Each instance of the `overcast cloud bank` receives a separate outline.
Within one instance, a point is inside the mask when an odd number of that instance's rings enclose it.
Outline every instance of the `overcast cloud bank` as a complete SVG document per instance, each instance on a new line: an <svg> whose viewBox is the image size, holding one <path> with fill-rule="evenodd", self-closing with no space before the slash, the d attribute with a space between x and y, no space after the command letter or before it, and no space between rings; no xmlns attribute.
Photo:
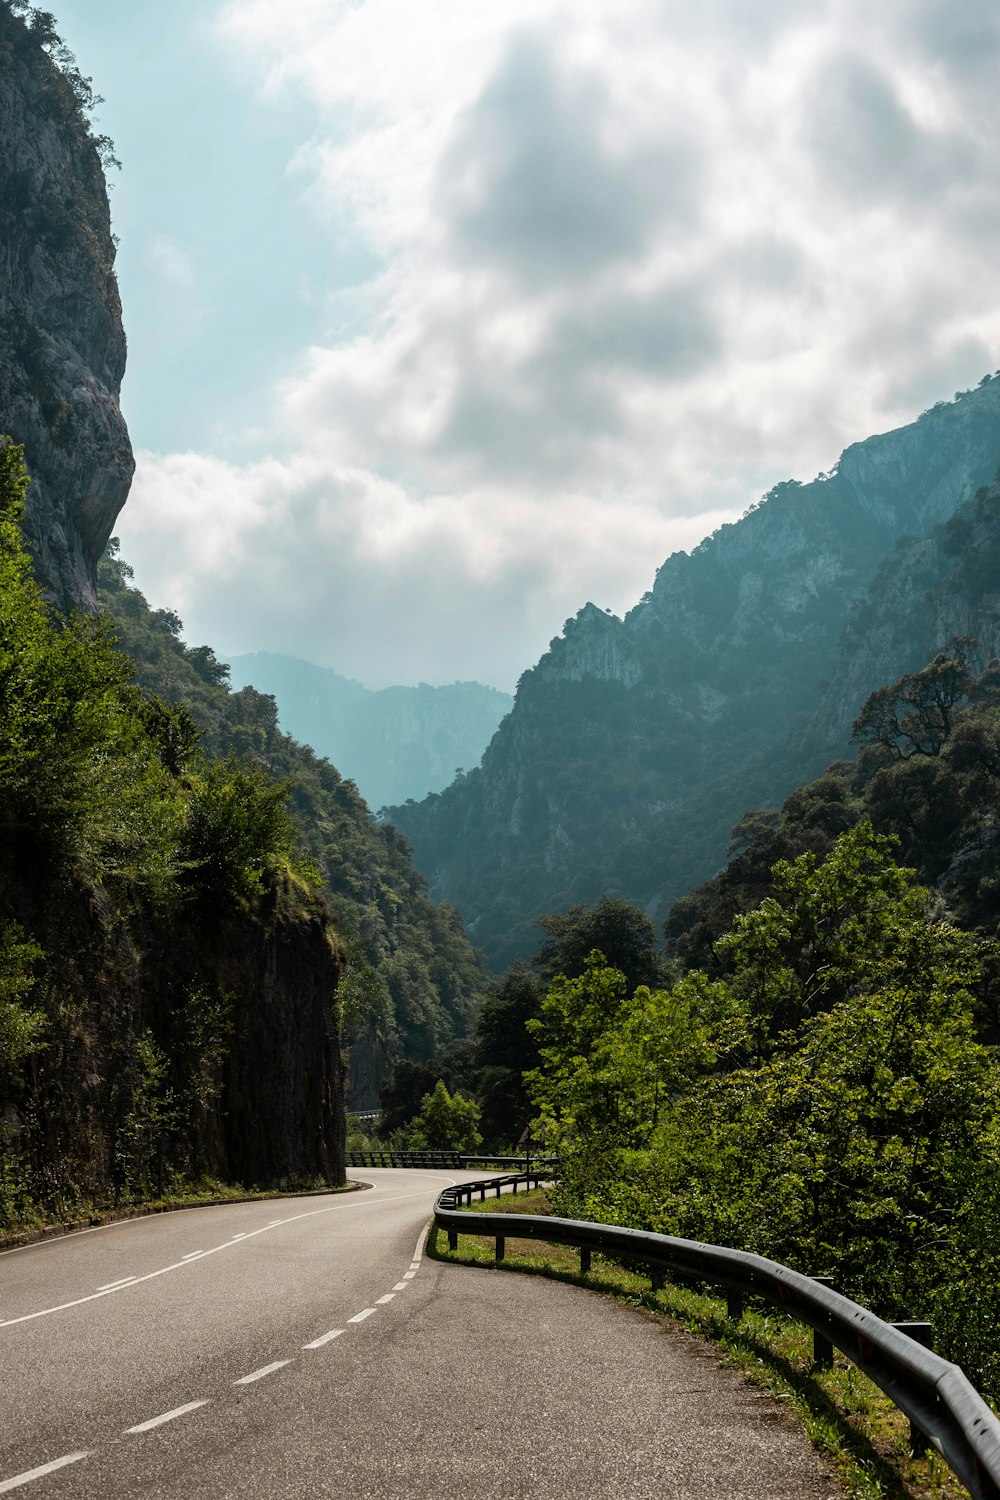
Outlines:
<svg viewBox="0 0 1000 1500"><path fill-rule="evenodd" d="M353 290L332 286L312 345L251 425L267 427L272 458L241 466L206 453L144 454L122 525L123 544L151 598L179 609L191 635L229 651L289 650L370 684L476 678L507 688L586 598L619 611L636 601L669 551L692 545L783 477L812 478L849 442L906 421L1000 363L1000 305L994 247L1000 214L995 97L1000 27L993 4L887 0L876 11L852 0L813 4L714 0L697 8L670 0L509 0L500 8L466 2L234 0L218 14L219 42L239 56L263 99L291 89L313 101L317 129L290 164L335 235L348 225L379 259L377 278ZM161 254L178 276L185 268L166 245Z"/></svg>

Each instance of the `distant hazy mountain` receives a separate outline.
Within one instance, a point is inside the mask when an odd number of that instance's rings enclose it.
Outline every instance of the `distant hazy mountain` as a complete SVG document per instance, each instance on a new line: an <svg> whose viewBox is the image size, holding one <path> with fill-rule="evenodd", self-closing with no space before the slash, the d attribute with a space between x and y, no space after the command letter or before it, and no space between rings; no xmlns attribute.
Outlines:
<svg viewBox="0 0 1000 1500"><path fill-rule="evenodd" d="M510 695L475 682L458 682L445 686L394 687L373 691L335 672L289 656L265 652L234 656L230 659L232 687L237 690L249 685L276 698L282 728L334 762L341 774L354 780L372 809L440 791L453 780L458 769L475 766L513 701Z"/></svg>
<svg viewBox="0 0 1000 1500"><path fill-rule="evenodd" d="M730 831L746 808L774 806L848 748L852 718L870 691L927 660L944 640L927 638L923 594L937 579L891 553L900 538L927 536L995 475L1000 457L1000 376L929 411L911 425L848 447L834 471L809 483L780 484L735 524L725 526L688 554L676 552L658 570L651 591L621 620L589 604L569 621L539 663L521 677L515 703L477 767L419 805L390 808L391 819L414 844L416 864L430 879L433 898L459 906L474 941L498 967L538 946L537 917L608 893L639 902L655 915L722 866ZM952 610L957 628L983 631Z"/></svg>

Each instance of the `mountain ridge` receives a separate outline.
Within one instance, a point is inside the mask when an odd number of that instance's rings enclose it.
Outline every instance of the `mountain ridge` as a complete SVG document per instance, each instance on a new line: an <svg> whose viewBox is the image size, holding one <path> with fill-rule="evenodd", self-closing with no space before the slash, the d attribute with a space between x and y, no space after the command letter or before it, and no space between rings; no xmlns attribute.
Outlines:
<svg viewBox="0 0 1000 1500"><path fill-rule="evenodd" d="M388 814L411 840L434 895L463 909L475 942L499 965L530 951L537 916L608 893L636 901L656 914L719 867L732 825L758 793L770 805L846 749L845 718L826 701L851 617L898 538L938 525L993 476L1000 458L1000 378L986 377L979 387L929 409L912 424L849 446L828 476L777 485L739 521L723 527L688 553L675 553L657 570L652 589L620 620L588 604L567 622L538 664L520 677L513 710L497 731L479 767L416 806L390 808ZM854 707L882 678L861 685L856 672L850 685Z"/></svg>
<svg viewBox="0 0 1000 1500"><path fill-rule="evenodd" d="M284 729L335 763L356 785L372 808L420 797L448 786L457 768L477 763L502 717L512 707L513 697L485 684L464 681L446 685L392 686L374 690L331 670L282 653L260 652L230 657L231 678L235 689L251 686L274 697Z"/></svg>

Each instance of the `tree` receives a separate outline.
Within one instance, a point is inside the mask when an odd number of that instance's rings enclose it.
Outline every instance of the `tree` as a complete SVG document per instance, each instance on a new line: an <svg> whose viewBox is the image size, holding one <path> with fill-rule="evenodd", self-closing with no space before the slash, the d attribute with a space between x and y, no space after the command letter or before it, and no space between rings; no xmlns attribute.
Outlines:
<svg viewBox="0 0 1000 1500"><path fill-rule="evenodd" d="M736 918L731 932L717 943L717 950L725 959L733 988L758 1023L758 1045L851 995L902 983L924 990L937 984L943 972L961 972L964 984L971 982L977 966L975 941L951 926L931 919L927 891L913 885L913 873L893 863L896 838L877 835L866 821L839 837L822 863L811 853L775 865L772 873L774 892L754 910Z"/></svg>
<svg viewBox="0 0 1000 1500"><path fill-rule="evenodd" d="M476 1149L483 1141L479 1129L479 1109L476 1103L458 1094L451 1095L443 1081L439 1079L433 1092L425 1096L410 1131L410 1144L415 1149L430 1149L464 1151L468 1152Z"/></svg>
<svg viewBox="0 0 1000 1500"><path fill-rule="evenodd" d="M663 968L656 951L657 943L655 926L642 909L618 898L602 895L592 909L580 904L566 912L543 916L538 923L547 937L533 962L546 985L562 974L575 978L583 973L594 950L602 952L608 965L621 973L630 992L641 984L656 986L663 981Z"/></svg>
<svg viewBox="0 0 1000 1500"><path fill-rule="evenodd" d="M915 755L937 756L950 735L955 706L968 695L972 680L967 663L968 650L978 644L969 637L956 637L920 672L905 675L892 685L879 689L868 698L853 726L853 738L863 745L878 745L888 752L893 760L905 760Z"/></svg>
<svg viewBox="0 0 1000 1500"><path fill-rule="evenodd" d="M542 994L540 982L524 963L516 962L483 1001L476 1027L476 1058L480 1071L478 1095L483 1114L483 1127L487 1140L499 1145L513 1146L529 1121L532 1111L522 1075L538 1065L537 1046L527 1027L527 1022L538 1015Z"/></svg>
<svg viewBox="0 0 1000 1500"><path fill-rule="evenodd" d="M546 992L539 1017L527 1024L538 1045L540 1064L524 1079L539 1114L538 1126L547 1139L565 1148L589 1151L599 1142L617 1149L648 1144L664 1100L714 1060L709 1024L729 1008L728 990L700 975L687 977L669 991L639 986L630 995L624 974L607 964L598 951L590 954L584 973L573 980L560 975Z"/></svg>

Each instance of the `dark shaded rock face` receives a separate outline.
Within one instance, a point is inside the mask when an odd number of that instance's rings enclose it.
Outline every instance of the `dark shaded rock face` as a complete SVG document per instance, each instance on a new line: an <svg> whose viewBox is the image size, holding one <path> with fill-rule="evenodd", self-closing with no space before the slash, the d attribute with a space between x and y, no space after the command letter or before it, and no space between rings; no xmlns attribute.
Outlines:
<svg viewBox="0 0 1000 1500"><path fill-rule="evenodd" d="M59 608L96 609L95 569L129 489L135 463L118 400L126 356L106 185L99 155L70 86L27 27L0 4L0 315L0 430L24 445L31 477L25 532L40 580Z"/></svg>
<svg viewBox="0 0 1000 1500"><path fill-rule="evenodd" d="M318 911L293 917L278 911L270 921L246 924L245 932L235 931L220 969L222 986L240 995L240 1013L226 1067L221 1126L223 1160L218 1164L227 1177L242 1182L269 1183L315 1179L337 1184L344 1179L344 1068L334 996L344 968L343 955L333 941L328 917Z"/></svg>

